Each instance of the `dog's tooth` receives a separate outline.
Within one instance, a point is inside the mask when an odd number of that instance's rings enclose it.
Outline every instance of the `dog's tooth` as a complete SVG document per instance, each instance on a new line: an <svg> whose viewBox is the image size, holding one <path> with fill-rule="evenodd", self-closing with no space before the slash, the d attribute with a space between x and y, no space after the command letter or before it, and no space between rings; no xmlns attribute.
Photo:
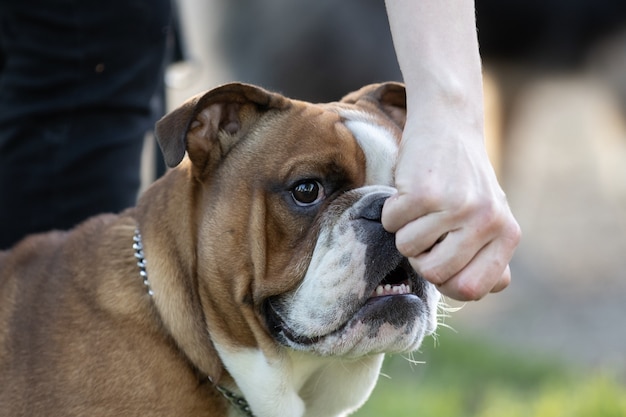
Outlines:
<svg viewBox="0 0 626 417"><path fill-rule="evenodd" d="M406 284L402 283L403 284L395 285L388 284L382 285L378 285L374 291L373 290L372 296L396 295L408 294L411 293L411 288L410 284Z"/></svg>

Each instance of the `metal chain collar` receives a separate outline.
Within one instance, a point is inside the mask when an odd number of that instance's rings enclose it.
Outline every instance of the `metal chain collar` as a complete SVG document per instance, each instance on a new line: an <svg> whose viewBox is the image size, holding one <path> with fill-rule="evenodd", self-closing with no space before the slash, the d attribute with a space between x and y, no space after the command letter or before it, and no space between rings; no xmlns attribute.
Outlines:
<svg viewBox="0 0 626 417"><path fill-rule="evenodd" d="M138 228L136 227L133 238L133 245L134 255L137 260L137 265L139 268L139 274L147 291L148 295L152 297L154 293L151 287L146 270L146 261L144 256L142 238ZM242 397L235 394L229 390L216 384L215 387L229 402L233 406L245 417L254 417L254 416L246 400Z"/></svg>

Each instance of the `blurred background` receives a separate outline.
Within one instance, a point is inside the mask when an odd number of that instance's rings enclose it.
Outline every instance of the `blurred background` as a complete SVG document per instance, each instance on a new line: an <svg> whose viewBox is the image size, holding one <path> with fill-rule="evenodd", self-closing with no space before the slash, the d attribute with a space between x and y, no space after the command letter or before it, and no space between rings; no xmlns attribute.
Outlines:
<svg viewBox="0 0 626 417"><path fill-rule="evenodd" d="M523 232L523 239L512 263L513 281L508 290L475 303L449 303L462 308L446 317L437 337L426 340L423 349L409 357L388 357L377 390L358 416L626 416L626 2L619 0L476 0L477 18L484 72L487 140L492 160ZM232 80L255 83L291 97L313 101L333 101L367 83L401 79L392 44L383 0L268 0L263 2L247 0L178 0L181 60L170 67L166 81L169 108L175 107L192 94Z"/></svg>

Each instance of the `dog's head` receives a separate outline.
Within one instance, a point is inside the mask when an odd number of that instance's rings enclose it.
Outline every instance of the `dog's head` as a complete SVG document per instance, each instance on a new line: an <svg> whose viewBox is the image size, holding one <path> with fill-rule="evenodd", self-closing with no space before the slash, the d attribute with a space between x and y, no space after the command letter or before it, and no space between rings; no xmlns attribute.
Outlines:
<svg viewBox="0 0 626 417"><path fill-rule="evenodd" d="M187 151L189 159L185 166L197 189L195 245L199 295L213 342L222 346L247 346L269 351L287 347L324 356L331 355L354 357L374 353L412 351L420 345L424 335L435 331L439 293L416 273L395 247L394 235L383 229L380 216L385 200L394 194L393 173L406 113L404 87L396 82L367 86L336 103L314 104L297 101L245 84L229 84L195 97L157 123L156 134L169 166L178 166Z"/></svg>

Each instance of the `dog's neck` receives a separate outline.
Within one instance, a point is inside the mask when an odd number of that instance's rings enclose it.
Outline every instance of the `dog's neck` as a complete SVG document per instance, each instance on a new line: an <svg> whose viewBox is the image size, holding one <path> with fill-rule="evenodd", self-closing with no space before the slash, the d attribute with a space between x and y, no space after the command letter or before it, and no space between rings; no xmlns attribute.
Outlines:
<svg viewBox="0 0 626 417"><path fill-rule="evenodd" d="M143 249L142 237L138 228L135 228L132 247L134 251L134 255L137 261L137 265L139 269L139 274L147 291L147 293L151 298L154 294L149 281L146 269L146 261ZM246 400L242 397L219 385L215 385L215 387L224 397L242 416L249 417L254 417L254 416Z"/></svg>
<svg viewBox="0 0 626 417"><path fill-rule="evenodd" d="M344 415L346 411L354 411L366 400L374 386L382 362L383 354L373 355L354 361L340 361L330 358L323 358L294 351L289 353L286 357L269 367L266 357L258 358L262 353L256 350L248 351L244 349L238 353L222 351L220 356L236 381L244 381L241 390L250 401L264 415L327 417L331 416ZM245 417L254 417L248 402L242 395L215 383L208 378L210 382L221 395L231 404L233 412ZM149 296L153 298L154 292L148 277L141 233L136 229L133 238L133 248L140 276ZM306 399L306 404L301 395L302 391L313 391L317 394ZM244 387L257 387L246 394ZM290 384L285 385L285 380L290 380ZM276 392L283 393L276 398ZM263 380L258 379L263 374ZM314 384L315 388L309 387Z"/></svg>
<svg viewBox="0 0 626 417"><path fill-rule="evenodd" d="M215 344L226 367L241 391L258 416L285 417L333 417L344 416L354 411L362 405L369 396L375 384L383 358L383 354L371 355L351 360L332 357L324 357L293 350L286 350L283 355L269 358L260 350L252 348L243 348L234 350Z"/></svg>

